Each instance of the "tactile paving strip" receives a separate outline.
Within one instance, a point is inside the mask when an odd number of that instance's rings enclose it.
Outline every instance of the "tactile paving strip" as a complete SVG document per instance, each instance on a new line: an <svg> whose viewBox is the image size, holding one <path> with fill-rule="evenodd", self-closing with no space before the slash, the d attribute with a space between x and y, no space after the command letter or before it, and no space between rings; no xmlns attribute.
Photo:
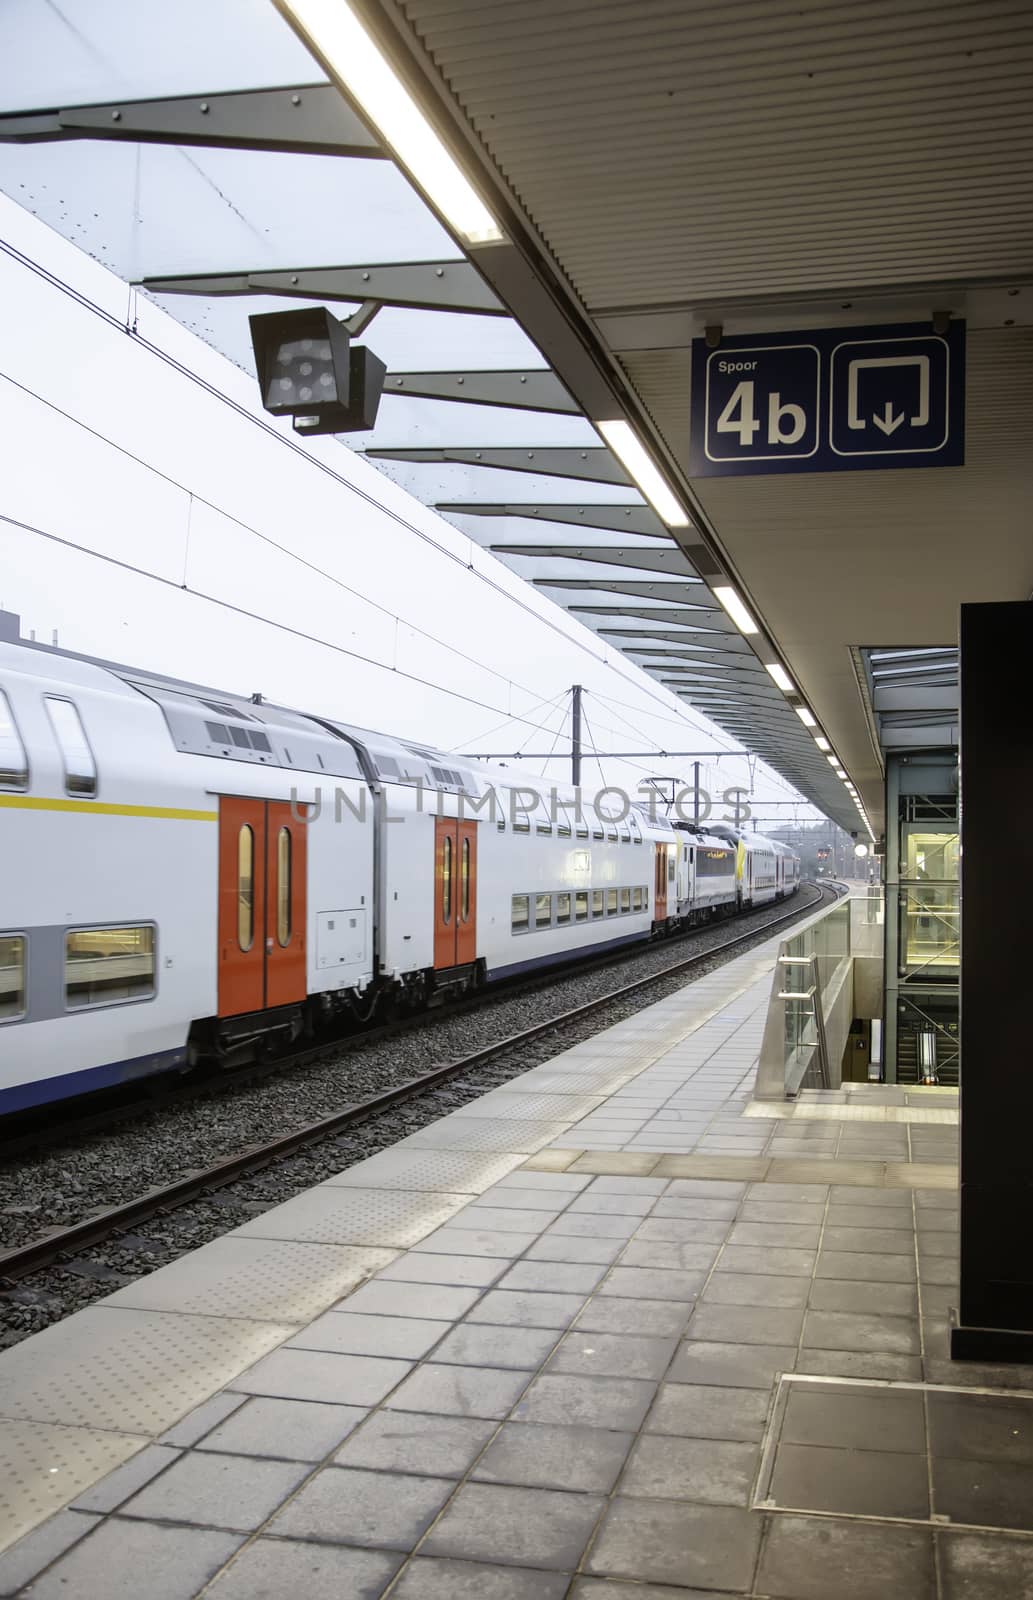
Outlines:
<svg viewBox="0 0 1033 1600"><path fill-rule="evenodd" d="M105 1302L111 1306L302 1323L310 1321L393 1258L395 1251L247 1237L235 1232L218 1239L118 1291Z"/></svg>
<svg viewBox="0 0 1033 1600"><path fill-rule="evenodd" d="M325 1184L305 1192L263 1214L236 1231L238 1237L298 1240L329 1244L367 1245L407 1249L447 1220L468 1203L469 1195L438 1192L368 1189Z"/></svg>
<svg viewBox="0 0 1033 1600"><path fill-rule="evenodd" d="M53 1422L156 1436L296 1331L290 1324L92 1306L0 1354L0 1418Z"/></svg>
<svg viewBox="0 0 1033 1600"><path fill-rule="evenodd" d="M148 1442L146 1438L117 1432L25 1422L5 1421L0 1426L0 1549L6 1548L85 1488L132 1456Z"/></svg>
<svg viewBox="0 0 1033 1600"><path fill-rule="evenodd" d="M501 1154L442 1151L395 1147L383 1151L341 1172L325 1182L334 1186L462 1193L469 1197L478 1194L520 1165L520 1154Z"/></svg>
<svg viewBox="0 0 1033 1600"><path fill-rule="evenodd" d="M406 1148L429 1148L474 1151L505 1151L531 1155L566 1131L571 1121L504 1121L450 1116L410 1136L403 1142Z"/></svg>

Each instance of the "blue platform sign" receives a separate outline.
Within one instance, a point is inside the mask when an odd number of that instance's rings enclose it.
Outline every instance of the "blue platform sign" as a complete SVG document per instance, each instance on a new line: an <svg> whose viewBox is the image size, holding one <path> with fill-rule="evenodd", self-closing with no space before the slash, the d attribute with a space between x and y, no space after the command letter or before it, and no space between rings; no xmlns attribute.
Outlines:
<svg viewBox="0 0 1033 1600"><path fill-rule="evenodd" d="M689 472L692 477L760 474L964 464L965 323L952 321L943 336L926 324L832 329L782 334L727 337L713 350L703 339L693 341L692 394Z"/></svg>

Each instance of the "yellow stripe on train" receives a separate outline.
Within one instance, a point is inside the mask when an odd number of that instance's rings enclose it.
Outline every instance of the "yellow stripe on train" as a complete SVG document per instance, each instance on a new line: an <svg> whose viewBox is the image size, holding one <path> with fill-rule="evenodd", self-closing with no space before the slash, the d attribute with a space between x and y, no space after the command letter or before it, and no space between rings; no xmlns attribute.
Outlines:
<svg viewBox="0 0 1033 1600"><path fill-rule="evenodd" d="M85 813L132 817L213 822L218 821L218 812L178 808L105 803L99 801L17 795L0 795L0 807L28 810Z"/></svg>

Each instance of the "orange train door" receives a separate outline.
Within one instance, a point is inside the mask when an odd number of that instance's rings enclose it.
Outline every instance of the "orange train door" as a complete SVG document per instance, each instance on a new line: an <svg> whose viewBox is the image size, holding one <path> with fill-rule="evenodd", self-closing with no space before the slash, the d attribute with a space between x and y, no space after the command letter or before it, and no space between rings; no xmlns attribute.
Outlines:
<svg viewBox="0 0 1033 1600"><path fill-rule="evenodd" d="M668 846L661 844L656 845L654 897L654 920L660 921L666 920L667 912L667 884L668 880L667 859Z"/></svg>
<svg viewBox="0 0 1033 1600"><path fill-rule="evenodd" d="M218 948L219 952L218 1015L231 1016L302 1001L307 994L305 943L307 826L292 817L289 804L223 795L220 799Z"/></svg>
<svg viewBox="0 0 1033 1600"><path fill-rule="evenodd" d="M439 970L475 962L477 954L476 923L477 823L440 817L435 819L434 920L434 968Z"/></svg>

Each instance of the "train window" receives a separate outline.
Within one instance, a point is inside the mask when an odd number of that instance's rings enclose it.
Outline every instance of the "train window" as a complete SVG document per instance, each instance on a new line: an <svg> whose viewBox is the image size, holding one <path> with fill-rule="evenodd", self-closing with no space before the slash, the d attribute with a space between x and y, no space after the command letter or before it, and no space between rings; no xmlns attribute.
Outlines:
<svg viewBox="0 0 1033 1600"><path fill-rule="evenodd" d="M541 928L551 926L552 920L552 894L536 894L535 899L535 928Z"/></svg>
<svg viewBox="0 0 1033 1600"><path fill-rule="evenodd" d="M571 917L571 896L569 892L559 892L556 897L556 920L558 925L565 925L570 923Z"/></svg>
<svg viewBox="0 0 1033 1600"><path fill-rule="evenodd" d="M607 831L607 839L611 842L616 842L618 837L617 831L616 827L610 827Z"/></svg>
<svg viewBox="0 0 1033 1600"><path fill-rule="evenodd" d="M64 762L66 791L71 794L94 795L97 790L96 767L77 708L70 700L46 695L46 703L51 722Z"/></svg>
<svg viewBox="0 0 1033 1600"><path fill-rule="evenodd" d="M152 925L83 929L67 932L65 942L65 1006L72 1009L150 998L155 993L155 931Z"/></svg>
<svg viewBox="0 0 1033 1600"><path fill-rule="evenodd" d="M466 836L462 842L461 851L460 874L460 917L464 923L468 922L470 913L471 871L471 850L470 839Z"/></svg>
<svg viewBox="0 0 1033 1600"><path fill-rule="evenodd" d="M636 887L631 891L632 897L632 910L639 913L643 908L643 892L640 887Z"/></svg>
<svg viewBox="0 0 1033 1600"><path fill-rule="evenodd" d="M626 842L630 842L631 834L627 824L623 824L620 830L620 836L622 841Z"/></svg>
<svg viewBox="0 0 1033 1600"><path fill-rule="evenodd" d="M441 914L443 923L447 925L451 922L452 910L452 892L453 850L451 836L446 834L443 841L442 854L442 895Z"/></svg>
<svg viewBox="0 0 1033 1600"><path fill-rule="evenodd" d="M579 838L585 839L589 837L589 829L587 824L583 822L579 822L576 826L576 836Z"/></svg>
<svg viewBox="0 0 1033 1600"><path fill-rule="evenodd" d="M26 982L26 940L23 935L0 935L0 1023L25 1015Z"/></svg>
<svg viewBox="0 0 1033 1600"><path fill-rule="evenodd" d="M529 819L526 815L513 820L513 832L530 833L530 823Z"/></svg>
<svg viewBox="0 0 1033 1600"><path fill-rule="evenodd" d="M575 920L579 922L588 919L589 909L588 891L579 891L575 893Z"/></svg>
<svg viewBox="0 0 1033 1600"><path fill-rule="evenodd" d="M618 908L618 893L616 889L611 889L607 891L607 897L606 914L609 916L617 914Z"/></svg>
<svg viewBox="0 0 1033 1600"><path fill-rule="evenodd" d="M277 845L277 939L281 947L287 946L291 938L292 926L291 918L292 902L292 841L289 829L283 826L279 831Z"/></svg>
<svg viewBox="0 0 1033 1600"><path fill-rule="evenodd" d="M631 890L623 887L620 891L620 910L622 914L630 913L631 908Z"/></svg>
<svg viewBox="0 0 1033 1600"><path fill-rule="evenodd" d="M551 835L553 830L552 828L552 824L547 822L538 822L536 825L536 832L539 834Z"/></svg>
<svg viewBox="0 0 1033 1600"><path fill-rule="evenodd" d="M600 826L593 827L593 839L600 840L604 839L604 829Z"/></svg>
<svg viewBox="0 0 1033 1600"><path fill-rule="evenodd" d="M28 768L25 752L6 694L0 688L0 787L22 789L27 786Z"/></svg>
<svg viewBox="0 0 1033 1600"><path fill-rule="evenodd" d="M604 916L604 891L595 888L592 892L592 914L593 918Z"/></svg>
<svg viewBox="0 0 1033 1600"><path fill-rule="evenodd" d="M230 742L229 730L226 726L212 722L206 720L205 727L209 737L214 743L224 746Z"/></svg>
<svg viewBox="0 0 1033 1600"><path fill-rule="evenodd" d="M499 816L497 823L497 831L504 832L506 827L506 824L504 816Z"/></svg>
<svg viewBox="0 0 1033 1600"><path fill-rule="evenodd" d="M572 833L571 825L568 823L558 823L556 833L561 837L571 837Z"/></svg>
<svg viewBox="0 0 1033 1600"><path fill-rule="evenodd" d="M511 905L511 925L513 934L528 931L529 923L529 895L513 895Z"/></svg>
<svg viewBox="0 0 1033 1600"><path fill-rule="evenodd" d="M254 936L254 835L251 827L245 824L240 829L238 837L238 944L241 951L245 952L251 949Z"/></svg>
<svg viewBox="0 0 1033 1600"><path fill-rule="evenodd" d="M676 855L669 851L668 854L668 881L674 882L676 875Z"/></svg>

